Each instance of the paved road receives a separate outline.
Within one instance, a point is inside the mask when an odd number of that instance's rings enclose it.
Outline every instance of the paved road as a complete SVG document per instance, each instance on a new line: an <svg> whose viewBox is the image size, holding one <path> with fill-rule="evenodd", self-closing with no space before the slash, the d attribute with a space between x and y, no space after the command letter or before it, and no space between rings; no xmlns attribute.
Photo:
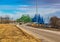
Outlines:
<svg viewBox="0 0 60 42"><path fill-rule="evenodd" d="M33 28L34 27L24 26L25 25L19 27L24 30L29 33L38 38L43 39L43 42L60 42L60 32L53 31L41 29ZM21 28L21 27L22 27L23 28Z"/></svg>

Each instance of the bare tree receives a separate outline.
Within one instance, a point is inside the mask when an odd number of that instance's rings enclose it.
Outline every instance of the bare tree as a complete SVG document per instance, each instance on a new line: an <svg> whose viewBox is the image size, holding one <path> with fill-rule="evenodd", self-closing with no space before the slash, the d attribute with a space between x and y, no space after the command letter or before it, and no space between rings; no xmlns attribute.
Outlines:
<svg viewBox="0 0 60 42"><path fill-rule="evenodd" d="M50 18L50 22L51 26L57 28L59 25L60 27L60 19L55 16Z"/></svg>

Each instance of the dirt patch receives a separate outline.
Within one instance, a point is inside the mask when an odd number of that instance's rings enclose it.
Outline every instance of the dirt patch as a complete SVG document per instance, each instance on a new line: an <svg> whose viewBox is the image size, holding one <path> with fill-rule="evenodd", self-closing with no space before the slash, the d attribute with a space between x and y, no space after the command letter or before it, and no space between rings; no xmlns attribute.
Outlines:
<svg viewBox="0 0 60 42"><path fill-rule="evenodd" d="M10 24L0 24L0 42L41 42L41 40L33 37L33 36L30 35L24 32L18 28L14 25Z"/></svg>

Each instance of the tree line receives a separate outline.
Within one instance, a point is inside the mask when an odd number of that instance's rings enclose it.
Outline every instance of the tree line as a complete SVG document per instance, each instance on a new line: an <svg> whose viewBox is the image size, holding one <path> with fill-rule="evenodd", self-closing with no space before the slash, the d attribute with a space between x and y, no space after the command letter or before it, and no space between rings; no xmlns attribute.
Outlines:
<svg viewBox="0 0 60 42"><path fill-rule="evenodd" d="M36 15L32 18L28 15L22 15L20 19L19 17L16 21L18 22L22 22L26 23L31 22L36 22L40 24L45 24L44 21L43 17L42 17L38 14L39 15L34 14ZM60 28L60 18L59 18L55 16L54 16L50 18L50 23L49 21L50 26L56 28ZM37 22L37 20L38 20L38 21Z"/></svg>
<svg viewBox="0 0 60 42"><path fill-rule="evenodd" d="M16 21L18 22L22 22L26 23L31 22L35 22L40 24L44 24L44 21L42 16L41 18L39 13L39 15L34 14L36 15L32 18L28 15L22 15L20 19L19 17Z"/></svg>
<svg viewBox="0 0 60 42"><path fill-rule="evenodd" d="M6 16L2 17L1 15L0 19L0 23L6 23L4 24L9 23L13 22L13 20L11 20L11 19L7 14Z"/></svg>

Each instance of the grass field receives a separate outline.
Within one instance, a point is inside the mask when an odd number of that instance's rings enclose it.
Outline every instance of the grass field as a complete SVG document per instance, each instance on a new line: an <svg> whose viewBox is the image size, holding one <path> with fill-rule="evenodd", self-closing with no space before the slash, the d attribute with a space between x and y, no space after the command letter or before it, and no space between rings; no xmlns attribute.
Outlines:
<svg viewBox="0 0 60 42"><path fill-rule="evenodd" d="M10 24L0 24L0 42L41 42L40 39L37 39L28 34L24 32L14 25Z"/></svg>

